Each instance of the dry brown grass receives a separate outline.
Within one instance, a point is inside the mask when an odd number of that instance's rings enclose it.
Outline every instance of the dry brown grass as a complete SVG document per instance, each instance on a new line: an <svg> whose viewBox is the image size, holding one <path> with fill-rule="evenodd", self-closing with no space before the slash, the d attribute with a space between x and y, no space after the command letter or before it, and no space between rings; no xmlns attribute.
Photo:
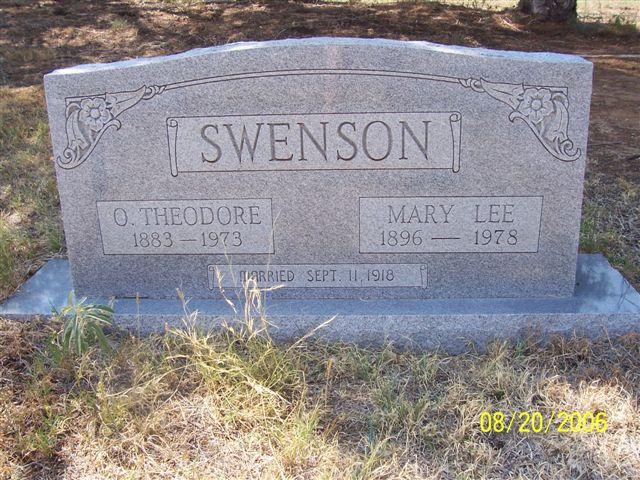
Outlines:
<svg viewBox="0 0 640 480"><path fill-rule="evenodd" d="M640 186L620 176L614 182L605 175L593 173L589 178L585 188L585 196L583 204L583 216L581 232L581 250L585 252L601 252L605 254L611 263L620 269L626 277L637 285L640 285Z"/></svg>
<svg viewBox="0 0 640 480"><path fill-rule="evenodd" d="M0 298L5 297L29 275L39 267L44 257L61 251L63 242L58 199L52 163L50 159L50 141L42 90L37 87L24 87L18 88L0 87Z"/></svg>
<svg viewBox="0 0 640 480"><path fill-rule="evenodd" d="M63 358L50 340L57 325L1 321L0 332L0 477L15 478L390 478L636 478L640 468L640 407L640 344L637 336L595 342L559 339L544 347L532 340L514 345L494 344L486 355L472 352L458 356L397 351L391 347L375 350L310 342L275 346L268 338L245 331L206 334L191 328L142 339L119 333L110 336L116 347L111 355L95 351L76 359ZM609 417L607 433L481 434L478 419L483 410L524 411L605 411Z"/></svg>
<svg viewBox="0 0 640 480"><path fill-rule="evenodd" d="M581 21L590 22L619 23L636 25L640 25L640 4L635 0L577 0L577 9L578 17ZM499 10L514 8L518 4L518 0L441 0L444 3L482 9ZM369 0L374 2L379 1L389 1L387 0Z"/></svg>

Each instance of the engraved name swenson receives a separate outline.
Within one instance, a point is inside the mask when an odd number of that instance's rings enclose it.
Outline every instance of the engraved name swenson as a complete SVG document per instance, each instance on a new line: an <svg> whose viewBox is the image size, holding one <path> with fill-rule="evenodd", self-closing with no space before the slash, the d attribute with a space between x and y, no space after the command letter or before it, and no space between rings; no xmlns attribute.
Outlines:
<svg viewBox="0 0 640 480"><path fill-rule="evenodd" d="M185 172L217 172L226 171L368 169L447 169L457 173L460 167L461 114L455 112L427 112L421 113L302 114L167 118L167 130L172 176Z"/></svg>

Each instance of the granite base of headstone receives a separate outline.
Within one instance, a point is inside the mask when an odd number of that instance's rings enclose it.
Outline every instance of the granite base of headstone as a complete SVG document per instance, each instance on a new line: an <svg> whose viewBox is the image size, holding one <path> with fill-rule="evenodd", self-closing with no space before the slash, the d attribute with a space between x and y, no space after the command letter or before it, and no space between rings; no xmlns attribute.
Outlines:
<svg viewBox="0 0 640 480"><path fill-rule="evenodd" d="M330 300L270 299L267 293L266 304L270 335L276 340L286 342L295 340L315 330L312 337L326 341L348 342L366 346L380 346L388 342L400 348L439 349L452 353L466 352L472 344L481 350L494 340L518 340L532 337L543 342L555 335L595 337L614 336L640 331L640 294L600 255L579 255L575 294L569 297L559 298L432 299ZM68 260L56 259L50 261L41 269L11 298L0 306L0 316L22 320L50 316L52 307L66 305L68 292L73 288ZM116 298L114 324L141 334L162 333L167 327L184 328L185 309L179 299ZM197 325L205 330L240 321L227 302L219 299L194 299L187 302L187 312L197 312ZM94 297L89 301L105 304L113 302L114 298ZM230 293L231 300L242 308L242 298Z"/></svg>

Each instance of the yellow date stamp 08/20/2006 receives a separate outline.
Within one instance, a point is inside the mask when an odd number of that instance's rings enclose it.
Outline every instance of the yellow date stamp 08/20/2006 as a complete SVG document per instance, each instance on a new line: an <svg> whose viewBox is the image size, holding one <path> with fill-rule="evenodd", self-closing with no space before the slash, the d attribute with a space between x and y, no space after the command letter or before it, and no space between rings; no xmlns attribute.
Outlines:
<svg viewBox="0 0 640 480"><path fill-rule="evenodd" d="M498 433L515 431L519 433L550 433L554 432L563 433L605 433L607 429L607 417L606 412L599 411L595 412L587 411L583 412L575 411L552 411L545 413L538 411L515 411L511 412L493 411L494 412L484 411L479 415L479 426L482 433Z"/></svg>

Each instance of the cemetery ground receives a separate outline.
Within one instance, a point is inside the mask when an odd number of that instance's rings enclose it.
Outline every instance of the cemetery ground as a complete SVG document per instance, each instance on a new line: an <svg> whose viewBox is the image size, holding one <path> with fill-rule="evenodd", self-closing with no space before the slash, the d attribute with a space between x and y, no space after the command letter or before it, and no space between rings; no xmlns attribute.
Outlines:
<svg viewBox="0 0 640 480"><path fill-rule="evenodd" d="M495 343L486 354L473 350L461 356L321 344L308 340L280 346L255 333L264 319L258 316L241 331L224 331L207 336L190 329L143 338L124 332L110 332L108 350L93 348L81 357L62 353L57 343L58 323L0 321L0 478L250 478L637 478L640 468L640 344L636 335L595 341L554 339L549 345L541 345L535 336L514 345ZM543 25L512 12L492 12L420 2L389 4L279 2L218 4L173 1L69 2L2 1L0 10L0 299L8 296L49 258L65 253L42 86L42 75L55 68L82 63L164 54L235 41L317 36L381 37L508 49L571 52L588 56L595 66L581 243L582 252L602 252L638 289L640 278L640 37L632 24L609 24ZM547 417L557 411L606 412L608 424L606 433L539 432L482 433L478 420L482 411L540 411ZM194 321L186 308L186 324Z"/></svg>

